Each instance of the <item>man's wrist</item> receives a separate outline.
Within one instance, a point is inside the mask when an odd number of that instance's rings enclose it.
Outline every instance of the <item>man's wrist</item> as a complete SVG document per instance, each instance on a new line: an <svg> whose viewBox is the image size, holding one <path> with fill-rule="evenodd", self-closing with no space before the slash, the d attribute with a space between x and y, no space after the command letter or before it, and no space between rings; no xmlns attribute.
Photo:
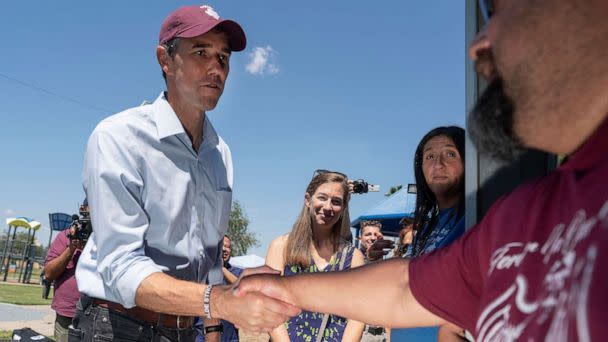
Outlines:
<svg viewBox="0 0 608 342"><path fill-rule="evenodd" d="M224 312L221 310L226 306L221 303L224 301L224 294L226 290L223 286L214 286L210 292L209 303L209 313L213 319L224 319Z"/></svg>

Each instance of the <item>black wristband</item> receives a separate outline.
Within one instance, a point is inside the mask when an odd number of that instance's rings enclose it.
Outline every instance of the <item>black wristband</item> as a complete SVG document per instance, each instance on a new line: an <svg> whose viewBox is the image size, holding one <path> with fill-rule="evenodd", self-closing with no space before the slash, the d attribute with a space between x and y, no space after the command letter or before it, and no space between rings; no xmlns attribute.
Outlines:
<svg viewBox="0 0 608 342"><path fill-rule="evenodd" d="M223 326L221 323L217 325L207 326L204 327L204 335L214 332L219 332L221 335L224 331Z"/></svg>

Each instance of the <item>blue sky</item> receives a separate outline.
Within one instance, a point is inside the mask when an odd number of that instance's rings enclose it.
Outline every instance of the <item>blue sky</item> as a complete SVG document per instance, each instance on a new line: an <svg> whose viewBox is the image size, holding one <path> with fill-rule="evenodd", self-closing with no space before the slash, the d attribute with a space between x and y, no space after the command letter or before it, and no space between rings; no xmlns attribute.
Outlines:
<svg viewBox="0 0 608 342"><path fill-rule="evenodd" d="M447 124L464 125L464 61L464 1L300 1L209 1L221 16L238 20L248 35L248 46L245 52L233 54L227 87L218 107L207 115L231 148L235 170L234 197L244 205L261 245L250 252L263 256L272 238L289 231L302 205L304 190L315 168L338 170L381 186L381 192L355 196L351 201L351 219L383 199L383 194L392 185L413 182L412 156L419 139L431 128ZM74 213L83 197L81 178L83 155L88 136L100 119L158 96L164 85L155 56L160 24L170 11L191 1L129 1L67 2L17 1L4 3L0 16L0 32L4 32L0 71L0 100L2 104L0 146L0 213L3 217L28 216L43 223L39 238L47 244L49 212Z"/></svg>

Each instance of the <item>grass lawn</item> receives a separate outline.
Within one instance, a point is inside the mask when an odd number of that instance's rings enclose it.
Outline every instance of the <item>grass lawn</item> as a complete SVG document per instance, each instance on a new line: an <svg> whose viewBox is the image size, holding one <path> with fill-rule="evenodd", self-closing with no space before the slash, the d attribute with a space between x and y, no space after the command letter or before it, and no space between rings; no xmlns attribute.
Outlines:
<svg viewBox="0 0 608 342"><path fill-rule="evenodd" d="M12 340L12 331L0 330L0 340Z"/></svg>
<svg viewBox="0 0 608 342"><path fill-rule="evenodd" d="M38 285L21 285L6 283L0 283L0 302L23 305L43 305L47 304L50 305L52 298L53 291L50 292L49 299L42 299L42 286ZM1 334L0 339L2 339Z"/></svg>

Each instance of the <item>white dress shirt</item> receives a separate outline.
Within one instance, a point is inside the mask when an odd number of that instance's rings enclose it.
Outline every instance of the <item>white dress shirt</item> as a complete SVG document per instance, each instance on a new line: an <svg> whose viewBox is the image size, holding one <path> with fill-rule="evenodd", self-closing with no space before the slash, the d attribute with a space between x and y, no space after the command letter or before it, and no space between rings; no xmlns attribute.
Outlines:
<svg viewBox="0 0 608 342"><path fill-rule="evenodd" d="M212 283L221 283L222 247L223 237L227 229L232 197L232 162L229 148L217 134L206 116L204 123L202 141L198 154L163 92L154 103L130 109L105 119L95 129L88 140L83 173L83 184L90 207L93 231L79 260L76 275L79 290L86 295L119 303L128 308L135 306L135 293L141 282L153 272L163 272L179 279L201 282L207 281L210 272L214 274L208 281Z"/></svg>

